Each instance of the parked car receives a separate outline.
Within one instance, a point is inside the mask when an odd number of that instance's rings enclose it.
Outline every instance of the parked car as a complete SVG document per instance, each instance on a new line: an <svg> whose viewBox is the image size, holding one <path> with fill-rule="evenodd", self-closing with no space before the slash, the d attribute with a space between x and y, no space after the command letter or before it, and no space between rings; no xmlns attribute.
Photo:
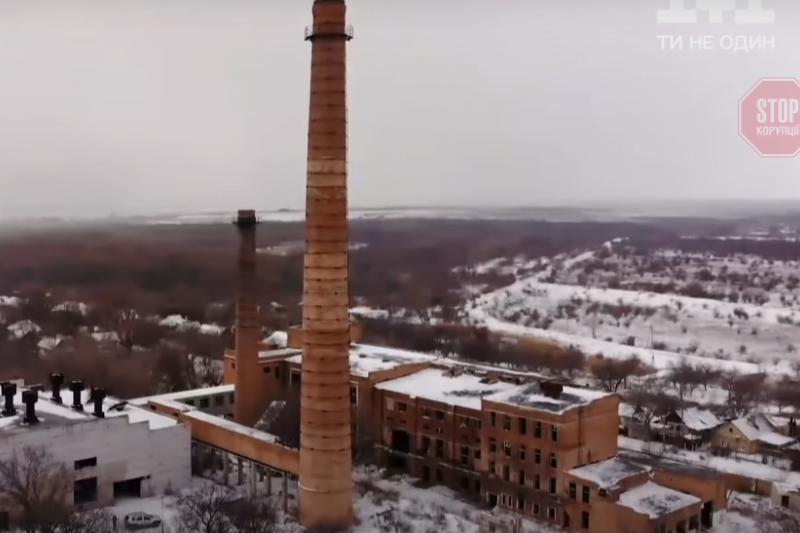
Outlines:
<svg viewBox="0 0 800 533"><path fill-rule="evenodd" d="M158 516L142 512L134 512L125 516L124 521L124 525L126 529L133 530L145 529L159 527L162 522L161 518Z"/></svg>

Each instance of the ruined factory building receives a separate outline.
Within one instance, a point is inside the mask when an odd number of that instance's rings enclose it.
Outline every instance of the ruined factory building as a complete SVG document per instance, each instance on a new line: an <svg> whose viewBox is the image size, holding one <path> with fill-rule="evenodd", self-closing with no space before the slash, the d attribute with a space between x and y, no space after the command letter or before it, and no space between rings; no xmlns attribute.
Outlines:
<svg viewBox="0 0 800 533"><path fill-rule="evenodd" d="M27 386L21 381L2 383L2 412L0 418L0 434L6 443L0 456L5 461L27 449L46 449L52 461L63 464L74 473L75 479L70 503L92 506L109 505L119 498L138 497L162 493L169 487L187 487L191 481L191 464L190 459L191 437L189 428L170 417L107 396L102 389L85 387L83 383L74 380L66 388L63 376L54 373L49 392L42 386ZM0 507L0 522L7 523L15 511Z"/></svg>

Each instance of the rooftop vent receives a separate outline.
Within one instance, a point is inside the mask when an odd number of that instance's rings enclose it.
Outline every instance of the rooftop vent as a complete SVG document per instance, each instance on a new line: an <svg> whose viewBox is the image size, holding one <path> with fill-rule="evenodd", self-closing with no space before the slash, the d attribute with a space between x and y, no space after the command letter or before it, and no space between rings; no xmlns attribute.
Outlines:
<svg viewBox="0 0 800 533"><path fill-rule="evenodd" d="M15 383L3 382L0 386L0 390L4 399L4 407L1 414L6 417L16 415L16 410L14 406L14 398L17 392L17 386Z"/></svg>
<svg viewBox="0 0 800 533"><path fill-rule="evenodd" d="M104 418L103 406L103 402L107 395L105 389L101 387L91 388L90 396L90 400L94 403L93 415L98 418Z"/></svg>
<svg viewBox="0 0 800 533"><path fill-rule="evenodd" d="M83 406L81 398L81 393L86 389L82 381L71 381L69 388L73 395L73 399L72 408L78 411L83 411Z"/></svg>
<svg viewBox="0 0 800 533"><path fill-rule="evenodd" d="M25 412L23 418L23 422L27 424L35 424L39 422L39 420L36 415L35 406L38 400L38 390L29 389L22 392L22 401L25 406Z"/></svg>
<svg viewBox="0 0 800 533"><path fill-rule="evenodd" d="M61 389L64 383L65 379L62 373L53 373L50 375L51 395L51 400L59 405L63 404L61 396Z"/></svg>
<svg viewBox="0 0 800 533"><path fill-rule="evenodd" d="M543 394L548 397L556 399L559 398L563 391L563 384L553 381L542 381L540 384L540 389Z"/></svg>

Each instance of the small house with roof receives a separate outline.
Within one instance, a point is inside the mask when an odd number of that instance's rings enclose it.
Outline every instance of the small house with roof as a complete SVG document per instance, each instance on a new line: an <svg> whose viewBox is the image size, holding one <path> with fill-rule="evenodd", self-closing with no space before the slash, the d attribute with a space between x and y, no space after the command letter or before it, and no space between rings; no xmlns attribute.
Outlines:
<svg viewBox="0 0 800 533"><path fill-rule="evenodd" d="M653 437L664 442L690 450L695 450L711 442L716 429L723 425L723 421L711 411L694 407L682 409L672 409L663 417L657 419L652 425Z"/></svg>
<svg viewBox="0 0 800 533"><path fill-rule="evenodd" d="M743 454L758 454L775 457L784 457L788 450L798 450L798 441L794 437L783 434L771 421L770 417L760 414L754 414L730 421L719 427L714 436L712 444L715 449L722 452L728 451ZM794 426L794 421L790 420L789 424Z"/></svg>

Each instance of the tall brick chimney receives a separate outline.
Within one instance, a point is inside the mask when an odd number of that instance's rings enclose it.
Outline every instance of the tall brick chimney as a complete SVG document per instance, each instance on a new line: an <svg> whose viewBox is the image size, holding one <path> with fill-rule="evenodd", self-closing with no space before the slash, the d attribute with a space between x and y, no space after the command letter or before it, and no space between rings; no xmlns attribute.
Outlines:
<svg viewBox="0 0 800 533"><path fill-rule="evenodd" d="M307 528L330 530L344 530L351 527L353 519L351 438L349 394L349 354L350 340L348 300L347 143L346 70L346 43L353 38L352 28L346 24L346 8L344 0L315 0L313 6L313 25L305 30L305 39L312 42L311 78L308 140L304 270L301 441L299 473L299 524Z"/></svg>
<svg viewBox="0 0 800 533"><path fill-rule="evenodd" d="M258 360L260 336L260 323L256 295L256 228L258 221L254 210L239 210L235 221L240 237L238 256L238 292L236 306L235 349L235 371L236 381L234 411L234 420L238 423L248 426L255 424L261 414L256 411L259 404L259 375L261 371Z"/></svg>

